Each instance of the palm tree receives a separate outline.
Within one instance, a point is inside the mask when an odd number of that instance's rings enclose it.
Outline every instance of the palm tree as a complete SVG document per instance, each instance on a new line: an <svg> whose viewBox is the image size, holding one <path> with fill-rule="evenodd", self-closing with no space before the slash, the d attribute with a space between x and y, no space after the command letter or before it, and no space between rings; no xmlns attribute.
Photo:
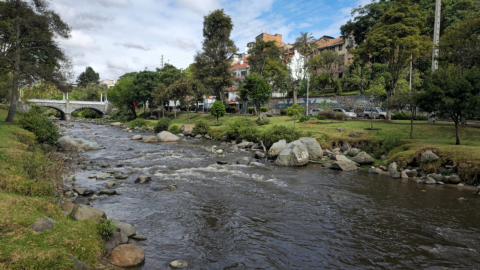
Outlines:
<svg viewBox="0 0 480 270"><path fill-rule="evenodd" d="M305 55L312 51L313 48L314 50L314 44L312 43L308 43L315 40L314 36L310 33L306 32L301 32L299 37L296 38L295 44L294 44L296 48L299 48L301 54Z"/></svg>

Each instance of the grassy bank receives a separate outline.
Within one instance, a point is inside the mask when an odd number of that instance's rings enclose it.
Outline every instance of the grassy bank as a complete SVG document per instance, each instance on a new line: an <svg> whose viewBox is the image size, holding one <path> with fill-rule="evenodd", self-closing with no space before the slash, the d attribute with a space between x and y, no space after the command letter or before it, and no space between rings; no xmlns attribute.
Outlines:
<svg viewBox="0 0 480 270"><path fill-rule="evenodd" d="M460 177L467 179L470 184L478 183L477 176L480 172L480 127L476 126L460 127L461 146L455 145L455 128L452 122L438 122L434 124L429 124L425 121L415 121L413 139L409 139L410 133L410 122L401 120L389 121L374 120L374 128L380 130L365 130L370 127L370 120L352 120L342 121L328 120L320 121L313 119L302 123L296 122L296 130L315 137L321 144L323 148L332 149L347 141L354 147L363 148L372 144L382 144L385 140L393 138L401 140L401 146L390 151L387 162L396 162L403 167L418 160L421 153L428 149L432 150L440 156L443 164L458 165ZM282 125L293 128L294 122L289 116L274 116L269 118L270 124L259 126L255 123L256 116L247 115L246 117L250 123L261 131L265 131L275 125ZM220 118L221 125L211 127L219 132L225 132L228 126L236 119L245 117L244 115L228 114ZM181 126L188 123L187 113L178 113L176 119L172 113L167 116L172 119L171 125ZM200 119L204 119L213 124L216 120L212 115L199 113L190 113L190 123L193 124ZM147 119L149 125L155 125L156 121ZM341 131L337 130L338 126L344 129Z"/></svg>
<svg viewBox="0 0 480 270"><path fill-rule="evenodd" d="M59 170L58 165L44 156L44 152L35 144L35 136L18 125L4 122L7 112L5 107L0 106L0 179L0 269L73 269L73 262L67 255L72 255L92 267L97 264L97 260L103 249L103 242L97 232L96 225L90 222L77 222L64 215L54 198L55 185L60 176L54 172ZM41 232L30 231L29 227L38 220L47 217L57 221L52 229ZM22 113L18 112L16 117L21 117Z"/></svg>

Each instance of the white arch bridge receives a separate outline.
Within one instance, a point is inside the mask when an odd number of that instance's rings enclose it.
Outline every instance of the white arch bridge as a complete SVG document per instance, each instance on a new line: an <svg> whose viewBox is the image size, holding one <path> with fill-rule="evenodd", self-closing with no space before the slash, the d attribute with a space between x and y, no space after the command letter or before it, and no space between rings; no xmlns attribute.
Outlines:
<svg viewBox="0 0 480 270"><path fill-rule="evenodd" d="M56 109L62 113L62 120L70 121L71 117L71 113L77 110L89 108L99 113L102 118L105 115L109 115L112 111L113 107L107 100L98 102L90 101L72 101L68 99L60 100L49 100L35 99L31 99L27 101L30 104L34 104L40 107L46 107ZM28 106L24 107L24 111L28 111L32 107Z"/></svg>

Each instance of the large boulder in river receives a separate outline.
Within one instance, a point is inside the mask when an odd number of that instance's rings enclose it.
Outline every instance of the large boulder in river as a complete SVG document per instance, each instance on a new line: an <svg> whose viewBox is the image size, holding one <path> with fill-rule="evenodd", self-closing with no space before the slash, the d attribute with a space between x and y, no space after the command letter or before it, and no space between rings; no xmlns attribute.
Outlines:
<svg viewBox="0 0 480 270"><path fill-rule="evenodd" d="M430 150L428 150L423 153L422 152L421 158L421 162L424 163L433 162L438 160L440 158Z"/></svg>
<svg viewBox="0 0 480 270"><path fill-rule="evenodd" d="M268 156L271 158L276 158L287 146L286 140L281 140L273 144L270 148L268 152Z"/></svg>
<svg viewBox="0 0 480 270"><path fill-rule="evenodd" d="M344 142L342 146L340 148L342 152L346 152L347 151L351 148L348 142Z"/></svg>
<svg viewBox="0 0 480 270"><path fill-rule="evenodd" d="M128 243L128 236L124 233L117 229L117 230L113 232L108 240L104 242L104 247L106 252L109 252L118 246L122 244L124 244Z"/></svg>
<svg viewBox="0 0 480 270"><path fill-rule="evenodd" d="M155 136L145 136L142 138L142 142L145 143L156 143L157 141L157 137Z"/></svg>
<svg viewBox="0 0 480 270"><path fill-rule="evenodd" d="M133 267L141 265L145 259L145 253L142 248L135 245L129 244L124 244L117 247L107 256L107 260L112 264L119 267Z"/></svg>
<svg viewBox="0 0 480 270"><path fill-rule="evenodd" d="M143 136L140 135L136 135L132 137L131 140L142 140Z"/></svg>
<svg viewBox="0 0 480 270"><path fill-rule="evenodd" d="M345 171L353 171L358 169L358 168L354 162L342 160L341 160L334 162L330 167L330 169Z"/></svg>
<svg viewBox="0 0 480 270"><path fill-rule="evenodd" d="M359 154L352 158L353 161L358 163L362 165L365 164L372 164L374 163L374 159L369 155L365 152L363 151L359 153Z"/></svg>
<svg viewBox="0 0 480 270"><path fill-rule="evenodd" d="M140 177L139 175L135 181L135 183L139 183L142 184L148 182L150 182L152 180L151 177L144 175L140 175Z"/></svg>
<svg viewBox="0 0 480 270"><path fill-rule="evenodd" d="M158 134L157 133L157 137L158 141L163 142L173 142L181 140L179 138L179 137L167 131L163 131Z"/></svg>
<svg viewBox="0 0 480 270"><path fill-rule="evenodd" d="M314 138L307 137L303 137L299 139L302 144L304 144L307 149L309 155L309 159L312 160L323 157L323 151L320 145L316 139Z"/></svg>
<svg viewBox="0 0 480 270"><path fill-rule="evenodd" d="M72 211L72 216L74 220L81 221L88 220L92 220L96 222L100 222L102 218L106 219L107 218L106 213L102 211L93 207L81 204L76 204Z"/></svg>
<svg viewBox="0 0 480 270"><path fill-rule="evenodd" d="M100 149L104 148L96 141L92 140L88 140L80 138L74 138L70 136L64 136L59 139L58 138L57 144L61 150L70 151L92 150Z"/></svg>
<svg viewBox="0 0 480 270"><path fill-rule="evenodd" d="M286 148L279 154L275 163L280 166L302 166L308 164L309 156L307 148L301 141L297 140L292 142L288 144Z"/></svg>
<svg viewBox="0 0 480 270"><path fill-rule="evenodd" d="M401 175L398 171L398 166L396 162L391 163L388 167L388 172L390 177L393 178L400 178L401 176Z"/></svg>
<svg viewBox="0 0 480 270"><path fill-rule="evenodd" d="M121 231L121 232L126 234L129 238L130 237L136 234L136 229L131 224L114 219L111 219L115 227Z"/></svg>

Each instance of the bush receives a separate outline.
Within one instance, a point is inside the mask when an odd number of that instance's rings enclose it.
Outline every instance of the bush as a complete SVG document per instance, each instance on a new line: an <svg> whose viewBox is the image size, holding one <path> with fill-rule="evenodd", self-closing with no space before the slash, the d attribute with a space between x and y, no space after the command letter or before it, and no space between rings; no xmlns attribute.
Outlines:
<svg viewBox="0 0 480 270"><path fill-rule="evenodd" d="M261 107L260 110L262 112L268 112L269 111L268 107Z"/></svg>
<svg viewBox="0 0 480 270"><path fill-rule="evenodd" d="M102 217L101 222L100 221L97 225L97 230L104 240L109 240L111 235L112 235L115 230L115 226L112 221L113 220L107 220L103 218Z"/></svg>
<svg viewBox="0 0 480 270"><path fill-rule="evenodd" d="M259 120L260 119L256 120L256 122L259 126L266 125L270 123L270 120L269 119Z"/></svg>
<svg viewBox="0 0 480 270"><path fill-rule="evenodd" d="M307 121L311 120L310 119L310 117L303 116L299 118L299 122L301 123Z"/></svg>
<svg viewBox="0 0 480 270"><path fill-rule="evenodd" d="M196 122L194 127L192 131L193 134L199 134L203 135L208 134L208 133L210 129L210 124L204 119L200 119L200 120Z"/></svg>
<svg viewBox="0 0 480 270"><path fill-rule="evenodd" d="M225 135L227 136L227 139L231 140L235 140L238 138L240 130L245 127L249 124L248 120L246 120L242 118L237 118L227 127Z"/></svg>
<svg viewBox="0 0 480 270"><path fill-rule="evenodd" d="M147 121L141 118L136 118L138 119L133 120L126 124L127 126L132 127L132 128L145 126L147 123Z"/></svg>
<svg viewBox="0 0 480 270"><path fill-rule="evenodd" d="M391 118L393 119L391 120L411 120L411 116L413 116L409 113L399 112L392 114ZM428 120L428 117L424 115L417 115L419 114L415 115L414 120L419 121L424 121Z"/></svg>
<svg viewBox="0 0 480 270"><path fill-rule="evenodd" d="M217 123L219 117L223 117L226 112L226 110L223 102L219 101L215 101L211 107L210 110L210 114L215 117L217 118Z"/></svg>
<svg viewBox="0 0 480 270"><path fill-rule="evenodd" d="M246 140L252 142L257 142L259 137L260 137L261 133L255 126L248 125L241 128L238 133L238 137L235 139L238 141Z"/></svg>
<svg viewBox="0 0 480 270"><path fill-rule="evenodd" d="M173 134L179 134L181 132L179 127L177 125L173 125L169 127L169 132L171 132Z"/></svg>
<svg viewBox="0 0 480 270"><path fill-rule="evenodd" d="M373 142L365 146L362 150L368 153L377 159L380 159L382 155L388 155L389 152L395 148L400 146L401 144L401 140L399 137L395 137L395 136L390 135L383 138L382 141L377 142Z"/></svg>
<svg viewBox="0 0 480 270"><path fill-rule="evenodd" d="M23 115L19 122L20 125L25 129L35 134L37 142L47 142L54 145L60 136L57 126L46 116L41 114L40 110L38 108L33 108L28 112Z"/></svg>
<svg viewBox="0 0 480 270"><path fill-rule="evenodd" d="M252 114L254 110L253 107L248 107L248 113Z"/></svg>
<svg viewBox="0 0 480 270"><path fill-rule="evenodd" d="M261 139L267 149L271 147L272 145L280 140L284 139L288 142L287 143L291 142L300 138L300 132L296 132L293 127L288 127L281 125L276 125L271 128L267 130L261 135Z"/></svg>
<svg viewBox="0 0 480 270"><path fill-rule="evenodd" d="M287 115L287 110L285 109L280 109L280 114L283 116Z"/></svg>
<svg viewBox="0 0 480 270"><path fill-rule="evenodd" d="M334 119L336 120L343 121L347 120L346 115L342 113L334 113Z"/></svg>
<svg viewBox="0 0 480 270"><path fill-rule="evenodd" d="M167 131L169 127L171 121L170 118L164 117L166 118L162 118L159 120L154 128L155 133L159 133L163 131Z"/></svg>
<svg viewBox="0 0 480 270"><path fill-rule="evenodd" d="M122 122L127 121L128 118L127 113L126 113L123 111L120 110L118 111L114 114L109 117L110 119L120 121ZM72 114L73 116L73 113Z"/></svg>
<svg viewBox="0 0 480 270"><path fill-rule="evenodd" d="M317 120L325 120L328 118L324 115L318 115L314 116Z"/></svg>
<svg viewBox="0 0 480 270"><path fill-rule="evenodd" d="M208 135L212 137L215 140L221 140L222 136L223 136L222 132L216 129L211 129L208 131Z"/></svg>
<svg viewBox="0 0 480 270"><path fill-rule="evenodd" d="M83 109L80 114L81 114L83 118L98 118L98 114L94 110L86 108L87 109Z"/></svg>
<svg viewBox="0 0 480 270"><path fill-rule="evenodd" d="M327 119L331 119L333 120L335 119L335 115L333 111L322 111L318 112L317 116L323 116Z"/></svg>
<svg viewBox="0 0 480 270"><path fill-rule="evenodd" d="M77 111L73 111L71 114L71 116L76 118L80 117L80 113Z"/></svg>
<svg viewBox="0 0 480 270"><path fill-rule="evenodd" d="M231 113L234 114L239 112L239 108L235 106L236 107L230 107L230 106L226 108L227 113Z"/></svg>

